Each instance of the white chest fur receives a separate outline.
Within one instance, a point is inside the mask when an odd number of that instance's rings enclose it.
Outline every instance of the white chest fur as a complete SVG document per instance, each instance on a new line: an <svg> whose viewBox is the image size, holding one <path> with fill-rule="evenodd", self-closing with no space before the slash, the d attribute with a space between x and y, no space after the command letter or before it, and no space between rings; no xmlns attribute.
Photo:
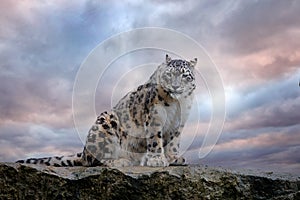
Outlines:
<svg viewBox="0 0 300 200"><path fill-rule="evenodd" d="M179 127L184 125L188 117L192 101L192 97L190 98L184 99L180 99L171 103L168 104L168 106L164 106L160 107L161 111L160 112L161 118L163 121L163 126L164 132L173 131L178 129Z"/></svg>

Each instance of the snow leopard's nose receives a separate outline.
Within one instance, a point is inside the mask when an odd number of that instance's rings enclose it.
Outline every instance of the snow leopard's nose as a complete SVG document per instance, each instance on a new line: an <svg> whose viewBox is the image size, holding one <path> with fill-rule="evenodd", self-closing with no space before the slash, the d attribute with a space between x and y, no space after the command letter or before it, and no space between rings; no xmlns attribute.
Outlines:
<svg viewBox="0 0 300 200"><path fill-rule="evenodd" d="M173 89L175 89L175 90L179 88L181 84L181 77L179 76L174 76L172 80L172 84L171 82Z"/></svg>
<svg viewBox="0 0 300 200"><path fill-rule="evenodd" d="M180 86L181 85L172 85L173 89L177 90Z"/></svg>

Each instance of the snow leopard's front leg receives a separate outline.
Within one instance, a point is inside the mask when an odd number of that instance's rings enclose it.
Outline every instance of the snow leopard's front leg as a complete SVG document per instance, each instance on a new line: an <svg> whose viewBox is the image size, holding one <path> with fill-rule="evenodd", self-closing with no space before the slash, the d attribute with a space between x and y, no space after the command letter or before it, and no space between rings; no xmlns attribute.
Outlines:
<svg viewBox="0 0 300 200"><path fill-rule="evenodd" d="M148 115L145 123L145 127L147 143L147 152L143 159L141 164L143 165L155 167L164 166L168 166L169 164L164 154L163 141L162 135L163 127L165 123L166 119L166 115L165 111L163 107L159 105L155 105L150 111L149 115Z"/></svg>
<svg viewBox="0 0 300 200"><path fill-rule="evenodd" d="M179 99L180 107L180 112L181 113L176 116L179 117L178 121L180 121L180 125L177 127L173 127L173 129L163 135L165 155L170 165L184 165L185 163L185 159L181 156L179 155L180 141L180 134L181 134L185 124L189 115L193 100L193 94L192 94L188 97L183 99Z"/></svg>
<svg viewBox="0 0 300 200"><path fill-rule="evenodd" d="M170 165L184 165L185 163L185 159L181 156L179 156L180 138L180 134L182 130L182 128L164 135L163 140L164 138L164 147L165 155Z"/></svg>

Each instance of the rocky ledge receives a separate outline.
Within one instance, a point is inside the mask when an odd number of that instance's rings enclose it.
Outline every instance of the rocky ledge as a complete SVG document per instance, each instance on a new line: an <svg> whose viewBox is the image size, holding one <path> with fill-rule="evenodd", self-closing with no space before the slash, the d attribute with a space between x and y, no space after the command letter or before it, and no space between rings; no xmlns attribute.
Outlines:
<svg viewBox="0 0 300 200"><path fill-rule="evenodd" d="M203 166L183 166L158 168L142 167L121 168L115 169L100 167L89 167L91 168L79 167L68 168L60 167L48 167L28 165L23 165L12 163L2 163L0 166L0 199L136 199L134 200L143 199L300 199L300 181L299 177L276 175L270 172L257 174L253 173L244 174L223 169L211 168Z"/></svg>

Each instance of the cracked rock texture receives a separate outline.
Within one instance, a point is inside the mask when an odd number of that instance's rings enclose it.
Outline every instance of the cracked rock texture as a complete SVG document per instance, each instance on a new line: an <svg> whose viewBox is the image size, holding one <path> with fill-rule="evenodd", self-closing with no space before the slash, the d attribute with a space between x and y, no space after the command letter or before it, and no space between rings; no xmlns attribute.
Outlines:
<svg viewBox="0 0 300 200"><path fill-rule="evenodd" d="M141 199L296 199L300 199L300 181L299 177L278 175L271 173L259 173L251 171L242 173L234 172L229 170L199 166L183 166L158 168L142 167L121 168L115 169L100 167L75 167L71 168L59 167L61 168L29 165L23 165L12 163L0 163L0 199L108 199L132 199L136 200Z"/></svg>

